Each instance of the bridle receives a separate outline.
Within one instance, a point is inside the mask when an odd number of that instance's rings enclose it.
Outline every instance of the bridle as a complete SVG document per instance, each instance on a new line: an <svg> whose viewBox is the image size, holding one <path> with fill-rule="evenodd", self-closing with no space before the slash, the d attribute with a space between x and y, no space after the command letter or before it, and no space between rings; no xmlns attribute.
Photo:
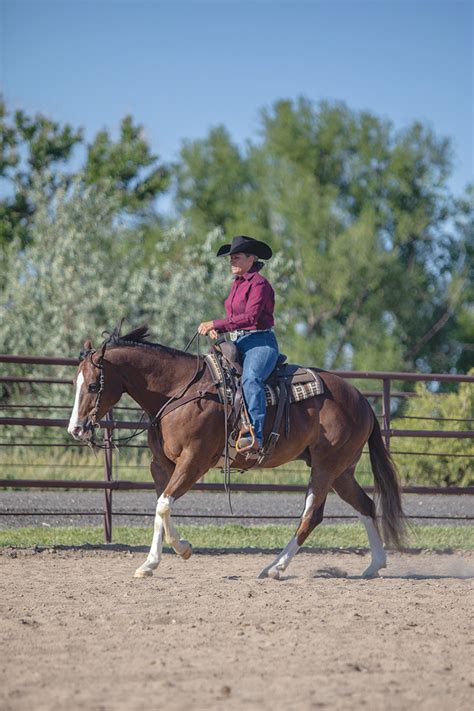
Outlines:
<svg viewBox="0 0 474 711"><path fill-rule="evenodd" d="M97 448L104 448L103 445L98 444L95 439L95 430L99 428L98 415L102 394L105 388L104 367L103 362L107 344L106 340L102 346L99 358L96 363L92 357L99 351L91 348L80 352L79 358L80 362L87 359L99 372L98 377L96 381L88 384L88 393L97 393L96 401L92 410L87 419L83 429L92 432L91 437L88 441L89 446ZM150 420L145 427L140 429L144 414L142 414L140 421L136 430L130 436L115 439L114 444L120 442L127 442L139 435L149 430L152 426L156 425L160 418L164 415L165 411L172 402L180 399L194 381L200 370L200 358L199 335L197 331L184 349L186 353L197 336L197 345L196 368L190 381L173 393L155 415ZM199 391L198 398L206 393Z"/></svg>
<svg viewBox="0 0 474 711"><path fill-rule="evenodd" d="M85 351L81 351L79 358L79 361L88 360L94 368L98 369L99 371L97 380L88 384L88 394L96 393L97 395L93 408L87 418L84 428L85 431L92 431L91 443L94 444L94 438L95 430L99 425L97 420L102 394L104 390L105 381L104 378L104 369L103 362L105 350L105 344L103 345L98 362L94 361L93 357L98 351L92 348Z"/></svg>
<svg viewBox="0 0 474 711"><path fill-rule="evenodd" d="M91 348L80 352L79 361L88 360L94 368L99 370L97 381L88 384L88 393L97 393L95 404L85 423L84 430L91 431L91 437L86 444L93 449L107 449L108 445L100 445L95 439L95 431L100 426L97 420L102 394L105 388L104 369L103 364L107 341L104 341L98 361L94 361L93 357L98 351ZM199 334L197 330L183 351L187 352L193 342L197 337L197 345L196 368L190 381L182 388L172 394L156 414L152 417L145 427L139 428L144 416L143 412L136 430L127 437L115 439L112 444L116 447L119 442L127 442L156 425L160 419L166 412L170 404L181 399L189 387L194 381L200 370L200 349ZM223 470L224 476L224 488L228 496L229 507L232 514L230 482L230 468L228 450L228 420L227 409L224 407L225 449L225 462ZM208 391L199 391L197 395L187 399L187 401L201 398ZM181 404L185 404L186 400Z"/></svg>

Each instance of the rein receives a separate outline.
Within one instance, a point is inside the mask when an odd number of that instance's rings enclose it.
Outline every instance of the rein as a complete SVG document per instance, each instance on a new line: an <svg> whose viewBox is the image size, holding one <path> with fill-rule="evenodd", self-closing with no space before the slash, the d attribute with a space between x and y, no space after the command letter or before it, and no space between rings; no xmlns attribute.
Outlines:
<svg viewBox="0 0 474 711"><path fill-rule="evenodd" d="M160 418L169 413L164 411L170 404L182 398L187 390L194 381L200 369L200 344L198 331L194 335L185 347L184 352L187 352L197 336L197 345L196 368L190 381L170 396L159 410L150 420L146 426L140 429L141 422L144 418L144 413L142 414L137 428L131 435L114 439L111 444L123 443L128 442L148 430L157 423ZM99 378L96 382L90 384L88 390L90 393L97 392L97 398L93 409L89 419L93 428L98 427L97 416L103 391L105 384L103 370L103 360L107 344L104 343L100 357L97 363L93 360L93 356L97 351L92 349L79 355L81 359L87 358L92 365L100 370ZM175 405L178 407L203 396L206 392L200 391L196 394L183 402ZM107 445L101 445L95 441L93 432L93 436L89 442L90 446L101 449L105 449Z"/></svg>
<svg viewBox="0 0 474 711"><path fill-rule="evenodd" d="M144 417L143 412L136 430L131 435L111 440L112 445L118 448L118 443L126 443L155 426L159 420L177 408L193 400L203 398L209 392L200 390L195 394L179 402L194 381L200 370L200 342L197 330L186 346L183 352L187 352L197 337L196 368L190 381L170 396L159 410L150 420L146 426L140 429L140 425ZM97 364L93 359L93 355L98 351L91 349L86 352L81 352L80 360L87 358L95 368L99 369L99 377L95 383L90 383L88 389L90 393L97 392L97 398L89 420L91 424L92 436L87 445L93 449L107 449L109 445L99 444L95 439L95 430L99 425L97 418L102 394L105 386L103 360L108 342L104 342ZM223 475L224 473L224 489L227 494L230 512L233 514L231 498L230 464L228 434L228 421L227 408L224 406L224 425L225 441ZM168 407L174 402L174 407Z"/></svg>

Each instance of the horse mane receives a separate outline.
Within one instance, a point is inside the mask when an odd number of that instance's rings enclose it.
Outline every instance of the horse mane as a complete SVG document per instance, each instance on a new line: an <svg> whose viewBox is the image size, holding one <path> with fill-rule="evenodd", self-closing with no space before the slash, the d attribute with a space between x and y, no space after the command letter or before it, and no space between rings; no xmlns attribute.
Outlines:
<svg viewBox="0 0 474 711"><path fill-rule="evenodd" d="M145 323L135 328L131 331L125 334L121 334L123 319L110 331L104 331L103 334L106 338L103 344L108 348L129 347L144 347L156 350L162 350L173 355L191 355L177 349L159 344L150 340L151 335L149 325Z"/></svg>
<svg viewBox="0 0 474 711"><path fill-rule="evenodd" d="M108 347L128 345L158 345L153 343L149 340L150 334L150 330L148 324L144 324L135 328L127 334L121 334L121 329L123 321L120 321L111 332L105 331L102 334L107 336L105 342Z"/></svg>

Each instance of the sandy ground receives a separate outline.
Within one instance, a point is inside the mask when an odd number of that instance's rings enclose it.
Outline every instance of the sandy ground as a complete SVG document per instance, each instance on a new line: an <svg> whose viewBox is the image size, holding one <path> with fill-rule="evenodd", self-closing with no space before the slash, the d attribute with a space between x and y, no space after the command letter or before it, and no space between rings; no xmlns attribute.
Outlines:
<svg viewBox="0 0 474 711"><path fill-rule="evenodd" d="M188 562L166 553L154 578L138 580L131 577L136 566L144 561L144 552L117 550L77 550L16 551L9 549L0 554L0 706L3 711L24 710L167 709L390 709L472 709L474 696L472 606L473 601L474 553L391 555L384 578L365 582L359 576L368 563L367 556L353 553L299 553L282 581L256 580L256 574L273 559L273 554L195 554Z"/></svg>

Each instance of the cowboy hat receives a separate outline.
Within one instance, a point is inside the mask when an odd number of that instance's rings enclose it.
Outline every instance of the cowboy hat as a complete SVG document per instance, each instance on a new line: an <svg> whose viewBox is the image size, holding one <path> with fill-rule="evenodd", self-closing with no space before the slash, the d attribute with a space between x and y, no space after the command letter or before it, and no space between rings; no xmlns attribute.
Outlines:
<svg viewBox="0 0 474 711"><path fill-rule="evenodd" d="M222 245L215 256L228 256L237 253L244 253L254 255L261 259L270 259L272 256L272 250L266 243L244 235L234 236L231 244Z"/></svg>

